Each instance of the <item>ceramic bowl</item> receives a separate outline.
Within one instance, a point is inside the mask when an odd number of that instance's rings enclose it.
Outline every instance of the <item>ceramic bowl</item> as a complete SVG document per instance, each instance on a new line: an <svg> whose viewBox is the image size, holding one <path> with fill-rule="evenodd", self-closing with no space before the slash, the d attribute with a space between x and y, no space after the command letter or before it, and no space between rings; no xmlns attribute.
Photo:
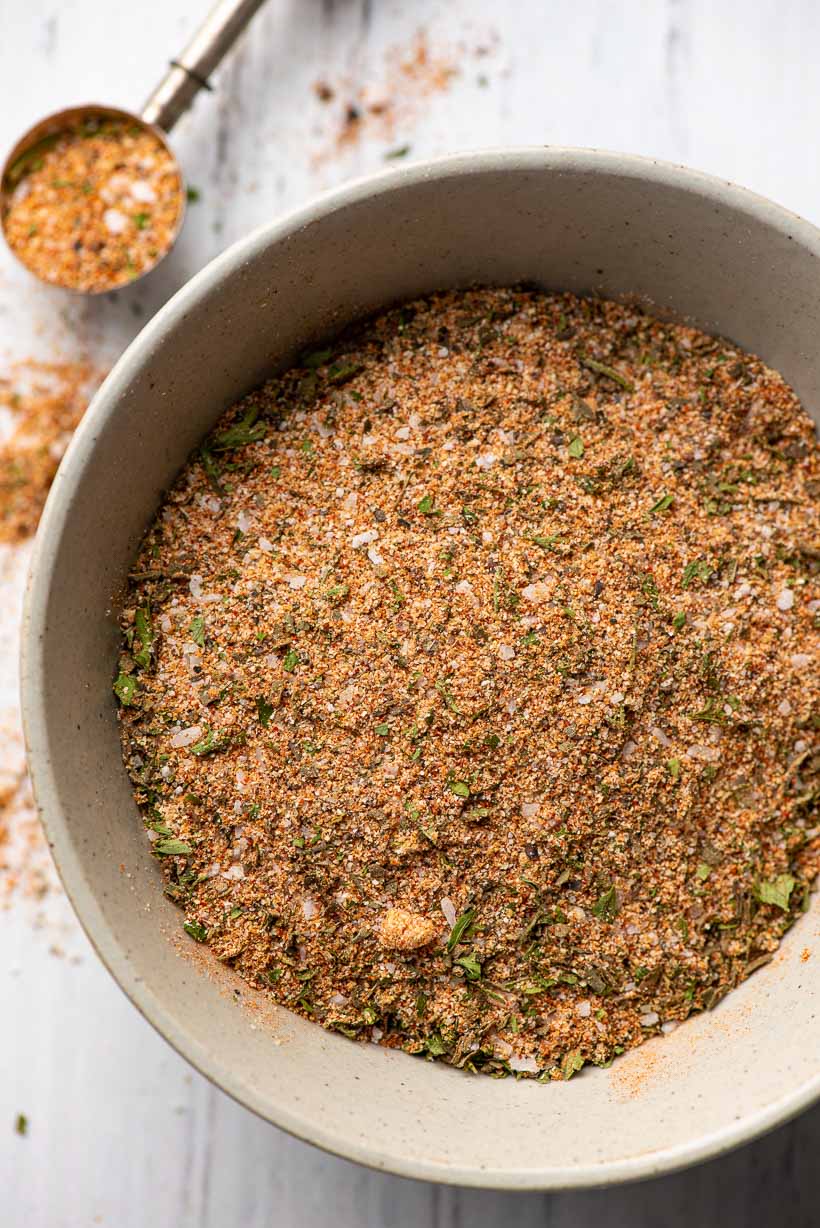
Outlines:
<svg viewBox="0 0 820 1228"><path fill-rule="evenodd" d="M537 149L460 156L392 171L336 191L240 241L191 280L144 329L110 374L76 433L52 490L38 535L25 616L22 690L32 778L54 856L77 913L104 963L134 1003L178 1051L235 1099L293 1134L351 1159L409 1176L483 1186L544 1189L610 1183L665 1172L721 1152L785 1120L820 1095L817 962L800 954L818 947L818 906L792 929L775 959L717 1007L621 1058L608 1070L591 1069L567 1083L492 1080L332 1034L258 997L181 934L180 914L165 896L122 765L111 685L118 648L117 597L143 532L188 454L227 406L301 351L357 316L436 288L527 281L558 289L640 298L657 312L687 319L760 355L787 377L812 413L820 404L820 232L768 201L706 175L633 157L579 150Z"/></svg>

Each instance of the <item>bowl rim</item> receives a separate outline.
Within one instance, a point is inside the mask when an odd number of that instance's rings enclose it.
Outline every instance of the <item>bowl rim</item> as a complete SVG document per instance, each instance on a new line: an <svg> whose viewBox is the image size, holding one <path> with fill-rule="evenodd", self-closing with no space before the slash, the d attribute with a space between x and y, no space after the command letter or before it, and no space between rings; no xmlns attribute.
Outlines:
<svg viewBox="0 0 820 1228"><path fill-rule="evenodd" d="M200 1073L244 1107L287 1132L330 1153L380 1171L433 1182L513 1191L588 1188L661 1176L723 1154L788 1121L820 1098L820 1073L778 1099L720 1129L658 1151L608 1162L516 1170L459 1166L406 1157L386 1143L379 1150L339 1133L326 1131L319 1120L308 1123L284 1104L272 1107L222 1063L218 1054L198 1042L177 1022L173 1010L139 978L99 906L76 849L50 760L47 714L38 683L42 668L47 601L59 530L101 425L115 414L120 392L129 384L156 340L244 263L312 223L370 197L426 182L504 171L580 171L631 178L684 190L753 217L801 243L820 259L820 230L798 215L752 191L706 173L669 162L638 155L569 146L523 146L467 151L387 169L323 192L305 204L259 226L210 261L166 302L126 348L93 398L65 454L42 515L30 563L22 614L20 688L24 736L35 802L64 889L93 948L120 988L157 1032Z"/></svg>

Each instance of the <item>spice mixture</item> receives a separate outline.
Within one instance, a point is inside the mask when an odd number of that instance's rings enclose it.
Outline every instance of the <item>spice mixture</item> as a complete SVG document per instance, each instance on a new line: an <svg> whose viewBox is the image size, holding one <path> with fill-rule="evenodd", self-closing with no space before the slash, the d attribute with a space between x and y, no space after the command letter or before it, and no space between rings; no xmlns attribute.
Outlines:
<svg viewBox="0 0 820 1228"><path fill-rule="evenodd" d="M100 378L99 374L86 362L28 363L16 363L5 376L0 375L0 410L6 411L7 420L0 419L0 542L17 542L33 535L60 460Z"/></svg>
<svg viewBox="0 0 820 1228"><path fill-rule="evenodd" d="M100 117L46 137L20 157L6 174L3 226L10 248L32 271L45 280L70 289L89 292L109 291L129 282L156 264L173 242L183 206L181 182L173 159L157 136L149 130L113 117Z"/></svg>
<svg viewBox="0 0 820 1228"><path fill-rule="evenodd" d="M783 934L804 908L817 870L817 596L810 586L818 555L813 512L820 476L812 424L783 378L729 343L611 302L518 289L444 293L389 311L267 384L228 413L177 480L133 570L117 681L125 758L169 894L185 910L184 930L282 1003L331 1029L475 1070L568 1078L715 1004L774 953Z"/></svg>

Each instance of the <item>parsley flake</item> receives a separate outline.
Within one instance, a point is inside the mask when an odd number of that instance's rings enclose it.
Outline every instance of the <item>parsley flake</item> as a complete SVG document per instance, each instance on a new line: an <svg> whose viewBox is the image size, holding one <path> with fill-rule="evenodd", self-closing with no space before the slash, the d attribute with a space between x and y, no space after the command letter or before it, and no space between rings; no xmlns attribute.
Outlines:
<svg viewBox="0 0 820 1228"><path fill-rule="evenodd" d="M457 965L464 969L467 979L471 981L476 981L480 979L482 972L481 965L474 954L471 952L466 955L461 957L455 961Z"/></svg>
<svg viewBox="0 0 820 1228"><path fill-rule="evenodd" d="M121 672L117 678L113 685L113 689L121 704L125 707L132 706L135 701L139 687L138 681L135 676L126 674Z"/></svg>
<svg viewBox="0 0 820 1228"><path fill-rule="evenodd" d="M139 650L134 653L134 660L142 669L146 669L150 666L153 653L154 637L148 608L139 608L135 614L135 631L141 646Z"/></svg>
<svg viewBox="0 0 820 1228"><path fill-rule="evenodd" d="M584 1067L585 1060L581 1055L579 1050L573 1050L566 1054L561 1064L561 1071L565 1080L569 1080Z"/></svg>
<svg viewBox="0 0 820 1228"><path fill-rule="evenodd" d="M691 562L685 567L682 578L681 587L686 590L697 580L705 584L713 574L713 569L704 559L699 559Z"/></svg>
<svg viewBox="0 0 820 1228"><path fill-rule="evenodd" d="M259 407L251 407L241 421L237 423L213 437L212 446L216 451L223 451L230 450L259 441L266 436L266 425L257 421L259 414Z"/></svg>
<svg viewBox="0 0 820 1228"><path fill-rule="evenodd" d="M447 951L450 952L466 937L475 917L475 908L470 908L463 913L458 917L453 925L447 941Z"/></svg>
<svg viewBox="0 0 820 1228"><path fill-rule="evenodd" d="M796 881L791 875L783 873L770 880L760 882L755 889L755 896L760 903L775 906L784 911L788 910L791 895L796 885Z"/></svg>
<svg viewBox="0 0 820 1228"><path fill-rule="evenodd" d="M651 515L662 514L669 510L674 502L674 495L670 494L665 494L650 508L649 513Z"/></svg>
<svg viewBox="0 0 820 1228"><path fill-rule="evenodd" d="M633 384L614 368L590 357L583 355L580 360L583 366L595 373L606 377L618 384L627 391L633 391Z"/></svg>
<svg viewBox="0 0 820 1228"><path fill-rule="evenodd" d="M223 749L225 744L212 729L209 729L203 738L191 747L191 753L199 757L205 756Z"/></svg>
<svg viewBox="0 0 820 1228"><path fill-rule="evenodd" d="M593 914L601 920L607 922L612 922L618 913L620 906L616 889L612 884L606 891L601 894L592 908Z"/></svg>
<svg viewBox="0 0 820 1228"><path fill-rule="evenodd" d="M160 856L190 856L192 852L191 846L184 841L174 838L167 838L154 841L152 848L153 852Z"/></svg>

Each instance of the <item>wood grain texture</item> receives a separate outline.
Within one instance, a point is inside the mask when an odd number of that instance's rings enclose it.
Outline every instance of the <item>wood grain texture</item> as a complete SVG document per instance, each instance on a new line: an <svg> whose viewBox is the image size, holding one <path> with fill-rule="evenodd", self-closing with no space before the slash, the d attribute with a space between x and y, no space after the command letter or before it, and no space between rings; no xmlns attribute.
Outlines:
<svg viewBox="0 0 820 1228"><path fill-rule="evenodd" d="M214 83L173 137L190 182L202 190L177 249L159 271L134 291L87 303L39 287L0 252L0 355L3 359L87 348L99 361L111 361L174 290L233 239L330 186L386 166L385 155L406 144L412 158L509 143L596 145L681 161L743 183L814 219L820 218L813 118L820 113L820 75L816 70L820 8L810 0L572 0L524 0L503 7L485 0L417 0L412 4L371 0L270 0ZM83 1228L87 1225L278 1228L490 1227L623 1228L742 1227L810 1228L817 1223L820 1108L731 1156L662 1180L588 1194L508 1195L440 1188L371 1172L320 1153L257 1120L198 1077L138 1016L101 967L58 890L41 902L17 894L0 919L0 1223L11 1228ZM143 0L139 7L121 0L0 0L1 148L47 110L88 99L136 107L194 26L205 0ZM17 753L16 636L27 550L0 554L0 724L6 754ZM344 110L365 86L368 99L395 98L395 123L371 116L342 141ZM431 59L455 70L445 90L400 68L424 29ZM313 87L321 79L335 91L331 102L320 102ZM27 1137L13 1133L18 1111L30 1118Z"/></svg>

